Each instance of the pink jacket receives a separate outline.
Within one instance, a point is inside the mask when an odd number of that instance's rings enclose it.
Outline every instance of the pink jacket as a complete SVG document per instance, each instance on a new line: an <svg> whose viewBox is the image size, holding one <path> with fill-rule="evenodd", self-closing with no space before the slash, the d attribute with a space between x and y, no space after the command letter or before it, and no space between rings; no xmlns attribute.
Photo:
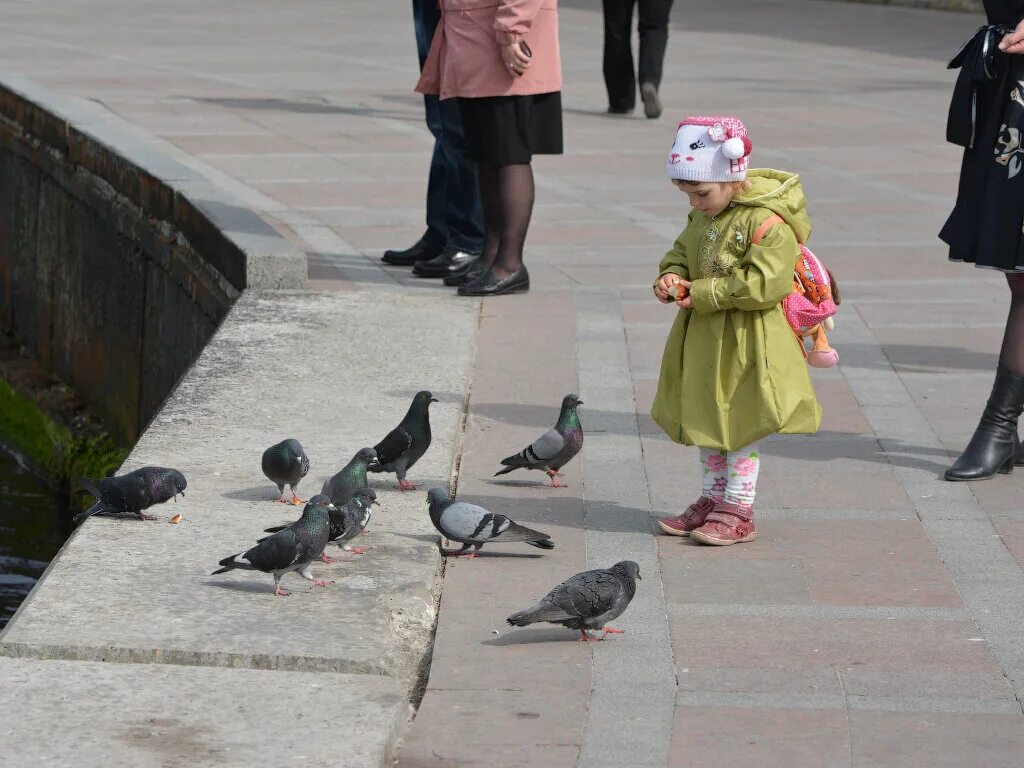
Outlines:
<svg viewBox="0 0 1024 768"><path fill-rule="evenodd" d="M457 96L473 98L512 95L539 94L561 90L562 84L558 39L557 0L440 0L441 17L416 89L420 93L439 95L442 100ZM501 59L500 44L524 39L532 51L531 64L519 78L508 71Z"/></svg>

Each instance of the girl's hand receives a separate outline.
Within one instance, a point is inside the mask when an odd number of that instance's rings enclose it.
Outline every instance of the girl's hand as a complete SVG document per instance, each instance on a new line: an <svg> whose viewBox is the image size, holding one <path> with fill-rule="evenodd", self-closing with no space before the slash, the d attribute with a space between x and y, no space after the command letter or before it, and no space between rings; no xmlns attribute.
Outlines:
<svg viewBox="0 0 1024 768"><path fill-rule="evenodd" d="M529 57L522 51L520 41L508 44L501 45L501 57L504 65L509 72L517 77L522 75L530 65L531 61Z"/></svg>
<svg viewBox="0 0 1024 768"><path fill-rule="evenodd" d="M676 300L678 306L688 308L693 305L689 300L689 289L692 283L674 274L665 274L654 289L657 297L661 303L668 303L673 299L669 292L674 286L678 293L680 288L684 288L683 297Z"/></svg>
<svg viewBox="0 0 1024 768"><path fill-rule="evenodd" d="M1017 26L1014 31L1004 36L998 46L1001 51L1010 54L1024 54L1024 19Z"/></svg>

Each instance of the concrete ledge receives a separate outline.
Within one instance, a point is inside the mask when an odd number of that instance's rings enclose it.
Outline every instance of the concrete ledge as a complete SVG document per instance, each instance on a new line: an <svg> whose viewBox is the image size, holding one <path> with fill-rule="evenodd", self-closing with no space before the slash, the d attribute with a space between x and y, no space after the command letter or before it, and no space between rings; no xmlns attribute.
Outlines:
<svg viewBox="0 0 1024 768"><path fill-rule="evenodd" d="M402 688L390 678L331 674L273 673L236 669L199 669L173 666L0 659L0 709L5 713L0 728L0 752L11 765L102 766L109 768L164 768L168 766L274 766L295 765L352 768L390 765L395 733L409 714Z"/></svg>
<svg viewBox="0 0 1024 768"><path fill-rule="evenodd" d="M16 73L0 72L0 118L19 127L39 151L61 158L101 178L128 201L140 207L145 214L167 223L186 238L238 291L247 288L300 288L306 284L306 257L258 215L227 192L211 184L198 173L157 150L128 123L99 105L59 95Z"/></svg>

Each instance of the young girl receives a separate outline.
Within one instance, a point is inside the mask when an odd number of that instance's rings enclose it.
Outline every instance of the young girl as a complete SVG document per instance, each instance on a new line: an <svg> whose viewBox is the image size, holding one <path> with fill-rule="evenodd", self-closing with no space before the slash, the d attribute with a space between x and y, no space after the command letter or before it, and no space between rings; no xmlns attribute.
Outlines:
<svg viewBox="0 0 1024 768"><path fill-rule="evenodd" d="M756 537L753 516L759 461L757 441L773 433L815 433L821 414L799 344L782 311L781 302L790 292L799 242L805 242L811 230L801 186L797 175L771 170L747 170L751 144L742 121L733 117L691 117L680 123L667 165L669 179L687 196L691 208L686 227L660 265L654 293L663 304L673 299L680 309L666 344L652 417L673 441L700 447L703 482L702 495L679 516L657 521L664 532L719 546L751 541Z"/></svg>

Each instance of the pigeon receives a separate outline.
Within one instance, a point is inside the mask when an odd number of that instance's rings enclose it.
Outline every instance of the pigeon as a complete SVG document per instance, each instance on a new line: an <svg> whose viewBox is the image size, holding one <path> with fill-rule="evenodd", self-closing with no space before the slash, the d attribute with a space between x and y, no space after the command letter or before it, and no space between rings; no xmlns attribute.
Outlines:
<svg viewBox="0 0 1024 768"><path fill-rule="evenodd" d="M109 513L133 513L143 520L155 520L153 516L144 514L142 510L175 498L180 493L183 497L187 484L186 477L176 469L147 466L121 476L100 479L78 478L78 482L86 492L96 497L97 502L87 510L76 515L73 519L76 523L93 515Z"/></svg>
<svg viewBox="0 0 1024 768"><path fill-rule="evenodd" d="M522 451L501 461L504 468L495 473L495 477L512 471L519 468L544 470L550 478L550 488L567 487L556 478L565 476L559 470L580 452L583 442L583 431L577 412L577 406L583 403L574 393L563 397L560 414L555 426Z"/></svg>
<svg viewBox="0 0 1024 768"><path fill-rule="evenodd" d="M303 504L302 500L295 494L295 488L308 471L310 466L310 462L300 443L294 439L287 439L267 449L262 455L262 470L267 477L278 486L280 494L276 501L282 503L289 503L284 494L284 486L288 485L292 494L291 503L296 505Z"/></svg>
<svg viewBox="0 0 1024 768"><path fill-rule="evenodd" d="M441 550L442 556L457 556L463 558L474 558L484 544L492 542L524 542L539 549L552 550L555 545L548 535L519 525L504 515L492 513L480 506L450 499L444 488L436 487L428 490L428 502L430 518L436 529L449 539L462 544L461 550ZM464 554L471 548L471 552Z"/></svg>
<svg viewBox="0 0 1024 768"><path fill-rule="evenodd" d="M280 580L284 574L295 571L318 586L326 586L328 582L313 576L310 569L312 562L318 558L326 546L330 532L330 513L334 508L325 495L315 495L306 505L299 520L259 542L248 551L224 558L219 563L222 567L210 575L215 575L238 569L260 571L273 574L275 586L274 595L288 596L288 592L280 588Z"/></svg>
<svg viewBox="0 0 1024 768"><path fill-rule="evenodd" d="M364 531L372 514L371 506L379 503L375 492L367 487L356 491L346 503L330 511L330 527L329 542L337 542L342 549L357 554L363 554L370 548L350 547L349 542ZM266 532L273 533L283 530L288 526L277 526L265 529ZM330 564L336 561L321 552L320 559L324 562Z"/></svg>
<svg viewBox="0 0 1024 768"><path fill-rule="evenodd" d="M367 486L367 469L369 464L378 457L374 448L361 448L345 467L323 484L322 494L329 496L334 504L339 507L347 502L355 492Z"/></svg>
<svg viewBox="0 0 1024 768"><path fill-rule="evenodd" d="M431 444L431 433L429 421L429 405L437 401L429 391L421 391L416 394L406 415L398 426L374 447L378 458L367 467L370 472L395 472L398 480L398 488L404 491L413 490L420 487L405 479L407 472L426 451Z"/></svg>
<svg viewBox="0 0 1024 768"><path fill-rule="evenodd" d="M556 623L581 632L580 641L602 640L609 634L621 634L624 630L605 626L606 622L613 620L624 612L633 598L636 590L636 580L640 578L638 564L633 561L621 561L610 568L587 571L576 575L559 585L533 607L510 615L506 621L513 626L524 626L538 622ZM603 630L602 637L595 637L589 634L590 629Z"/></svg>

